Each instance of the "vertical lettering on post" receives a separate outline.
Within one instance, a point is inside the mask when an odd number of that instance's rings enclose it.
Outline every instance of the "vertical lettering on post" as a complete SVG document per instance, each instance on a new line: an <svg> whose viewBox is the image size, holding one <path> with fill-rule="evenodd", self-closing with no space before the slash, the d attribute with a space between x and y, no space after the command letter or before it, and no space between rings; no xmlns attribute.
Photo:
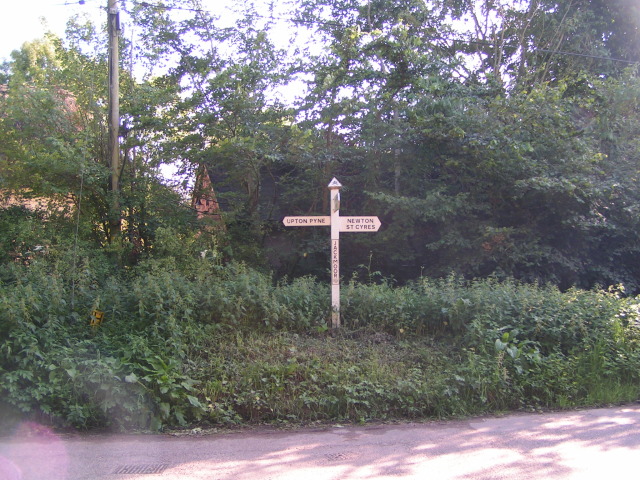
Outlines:
<svg viewBox="0 0 640 480"><path fill-rule="evenodd" d="M332 248L331 259L332 257L331 266L331 276L333 285L338 285L340 280L339 267L339 240L335 239L332 239Z"/></svg>

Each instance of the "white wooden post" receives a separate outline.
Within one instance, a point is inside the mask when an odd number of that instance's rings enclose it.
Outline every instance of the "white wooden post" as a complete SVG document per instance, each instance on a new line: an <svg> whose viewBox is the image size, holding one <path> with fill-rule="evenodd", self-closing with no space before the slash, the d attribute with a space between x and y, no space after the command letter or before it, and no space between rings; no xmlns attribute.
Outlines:
<svg viewBox="0 0 640 480"><path fill-rule="evenodd" d="M330 216L288 216L283 218L283 223L286 227L307 226L331 226L331 306L332 310L331 325L334 329L340 327L340 279L339 256L339 232L365 233L378 231L381 225L380 220L375 216L356 216L340 217L340 189L342 185L334 177L328 186L330 193Z"/></svg>
<svg viewBox="0 0 640 480"><path fill-rule="evenodd" d="M334 329L340 327L340 279L339 256L340 211L340 189L342 186L334 177L328 186L330 193L330 207L331 229L331 305L332 311L331 322Z"/></svg>

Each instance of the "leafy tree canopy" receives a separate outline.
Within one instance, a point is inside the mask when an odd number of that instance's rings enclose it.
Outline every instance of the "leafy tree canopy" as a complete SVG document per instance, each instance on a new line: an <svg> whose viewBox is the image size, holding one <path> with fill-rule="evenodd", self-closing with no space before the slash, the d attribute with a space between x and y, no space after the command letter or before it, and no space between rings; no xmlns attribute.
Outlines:
<svg viewBox="0 0 640 480"><path fill-rule="evenodd" d="M344 184L343 214L379 214L384 228L376 236L349 238L344 244L346 275L366 267L406 281L423 274L442 276L454 271L469 277L492 275L555 283L563 287L623 283L639 289L638 250L638 119L640 42L638 5L630 0L550 0L484 1L296 0L284 10L276 5L238 3L232 19L196 0L151 2L133 0L120 3L136 34L122 39L121 116L123 238L131 261L152 254L158 231L201 232L189 203L164 185L157 168L170 163L191 176L206 165L221 207L224 225L208 235L230 258L243 259L285 275L325 274L328 262L325 236L317 231L285 231L280 221L284 214L325 214L328 208L326 185L334 175ZM104 31L76 17L63 38L49 37L23 46L1 70L7 93L0 99L0 174L4 189L28 190L41 197L66 199L82 210L91 238L103 245L109 242L109 194L106 157L107 77Z"/></svg>

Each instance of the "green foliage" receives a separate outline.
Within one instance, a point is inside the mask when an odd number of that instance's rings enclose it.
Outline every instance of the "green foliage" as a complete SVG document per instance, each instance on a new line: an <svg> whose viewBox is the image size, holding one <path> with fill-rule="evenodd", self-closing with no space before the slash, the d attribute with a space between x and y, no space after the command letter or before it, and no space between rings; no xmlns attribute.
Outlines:
<svg viewBox="0 0 640 480"><path fill-rule="evenodd" d="M85 259L74 269L65 264L63 256L50 254L29 265L6 266L0 305L0 331L4 339L0 370L6 400L23 411L47 414L57 423L86 428L101 425L158 429L166 425L182 425L202 419L206 412L191 374L185 367L190 356L198 354L196 341L205 327L258 329L268 331L286 328L304 332L324 324L327 308L320 299L326 292L309 279L299 279L276 288L269 278L240 265L222 267L206 259L190 265L189 275L178 269L175 263L150 260L140 265L134 274L117 275L101 269L101 259ZM106 319L100 327L89 328L90 312L94 309L103 310Z"/></svg>
<svg viewBox="0 0 640 480"><path fill-rule="evenodd" d="M18 261L25 261L34 254L33 251L38 245L42 246L46 243L45 232L42 222L43 216L43 212L33 211L26 208L17 206L13 206L5 209L0 209L0 231L4 232L0 240L0 261L6 262L12 258Z"/></svg>
<svg viewBox="0 0 640 480"><path fill-rule="evenodd" d="M327 213L326 183L335 175L345 184L343 214L378 214L384 226L376 235L360 235L343 242L343 269L348 279L372 252L374 269L405 284L423 274L435 278L453 271L468 279L492 276L589 289L597 285L624 284L631 293L640 289L637 240L638 74L633 65L638 34L629 24L635 10L626 0L612 2L576 1L577 9L564 2L456 2L374 1L364 7L356 1L299 0L282 17L293 18L290 45L275 42L273 23L249 6L234 28L222 28L205 9L171 0L163 7L137 2L128 9L140 38L120 51L140 77L132 78L122 68L121 93L123 173L121 191L123 238L112 239L109 223L111 201L105 145L107 105L105 51L94 26L74 18L64 39L51 36L23 46L4 69L10 81L7 93L0 98L0 187L64 202L65 209L81 212L80 221L98 243L114 250L121 240L120 264L130 266L161 251L153 246L167 228L189 243L200 226L183 198L162 184L156 167L169 163L181 164L182 173L191 174L201 165L208 166L226 227L213 242L227 259L244 262L283 277L325 274L328 252L317 232L282 228L283 215ZM478 29L462 33L450 20L463 18ZM283 91L291 92L300 85L298 100L284 103ZM302 31L311 44L304 46L293 37Z"/></svg>
<svg viewBox="0 0 640 480"><path fill-rule="evenodd" d="M42 276L43 270L29 267L27 274L19 271L15 284L2 285L2 301L0 305L3 341L1 352L0 372L5 400L25 412L39 412L49 416L54 423L61 425L69 424L85 428L110 424L114 416L123 424L132 425L138 408L134 393L126 388L120 380L122 368L117 359L101 353L90 339L86 323L77 313L71 311L63 279L57 275Z"/></svg>
<svg viewBox="0 0 640 480"><path fill-rule="evenodd" d="M343 330L327 335L329 290L309 277L275 284L269 276L238 264L221 265L210 258L187 263L156 258L147 260L126 274L104 268L105 258L84 258L75 271L65 264L65 255L51 253L28 265L6 265L0 295L0 381L4 401L28 415L48 416L52 423L80 428L157 429L212 423L329 421L334 420L365 421L372 419L442 417L515 409L574 407L637 399L640 364L640 312L638 299L621 297L618 292L568 290L492 279L467 282L456 276L395 287L389 282L363 284L353 281L343 290ZM98 328L89 326L92 310L104 311L104 320Z"/></svg>
<svg viewBox="0 0 640 480"><path fill-rule="evenodd" d="M278 48L271 35L274 25L249 7L234 29L222 28L200 5L171 0L161 7L138 1L128 10L140 36L132 47L121 50L142 77L122 76L122 238L114 238L109 225L111 203L105 144L107 70L103 46L93 26L73 21L66 36L26 44L0 72L8 87L0 95L0 189L59 203L39 213L13 206L0 211L0 390L4 402L30 415L40 414L63 426L159 429L198 423L279 422L464 415L515 408L572 407L638 399L640 352L638 299L631 297L640 287L638 231L638 181L640 83L637 70L621 66L638 59L625 2L553 2L475 2L357 1L300 0L289 13L313 44L310 49ZM344 331L328 335L329 295L326 278L327 238L313 229L284 230L283 215L322 214L328 210L326 184L334 175L344 183L342 215L379 214L384 226L378 234L345 237L341 244L343 274L351 279L342 292ZM159 178L157 166L177 162L187 174L206 164L222 210L223 226L205 229L183 197ZM280 100L297 75L307 82L295 109ZM466 18L478 31L456 32L449 20ZM105 312L102 325L91 328L88 324L93 311ZM625 285L604 292L597 285Z"/></svg>

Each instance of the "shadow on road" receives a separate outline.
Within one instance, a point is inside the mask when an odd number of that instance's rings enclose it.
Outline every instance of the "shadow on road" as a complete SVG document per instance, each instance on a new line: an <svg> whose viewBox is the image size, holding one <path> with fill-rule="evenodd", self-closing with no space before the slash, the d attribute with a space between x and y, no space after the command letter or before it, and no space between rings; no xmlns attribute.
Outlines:
<svg viewBox="0 0 640 480"><path fill-rule="evenodd" d="M290 479L428 478L433 479L550 479L629 478L629 472L635 470L635 460L640 451L640 404L605 409L525 415L418 424L353 427L330 427L314 430L245 432L220 435L174 437L165 435L108 436L54 435L45 429L24 430L0 441L0 478L10 480L74 480L104 478L123 479ZM113 473L122 466L148 468L157 467L154 473Z"/></svg>

